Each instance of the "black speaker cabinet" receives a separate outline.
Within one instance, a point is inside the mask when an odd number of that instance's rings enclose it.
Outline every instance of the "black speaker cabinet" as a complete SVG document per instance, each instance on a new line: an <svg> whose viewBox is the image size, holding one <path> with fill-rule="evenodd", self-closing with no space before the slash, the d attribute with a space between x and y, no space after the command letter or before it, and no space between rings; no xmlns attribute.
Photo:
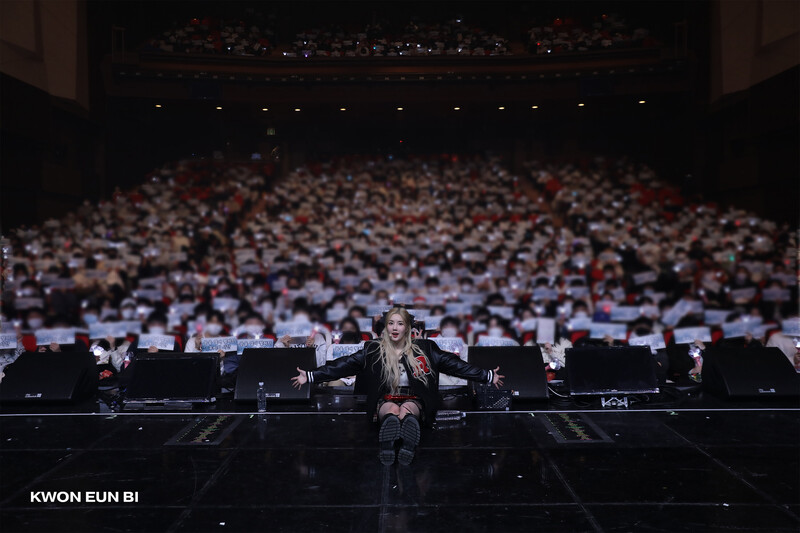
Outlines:
<svg viewBox="0 0 800 533"><path fill-rule="evenodd" d="M549 396L545 367L539 346L499 347L486 347L470 346L468 354L469 362L473 365L492 370L499 366L501 375L505 375L503 389L512 390L513 400L547 400Z"/></svg>
<svg viewBox="0 0 800 533"><path fill-rule="evenodd" d="M5 375L0 386L0 401L7 402L67 402L83 399L96 394L99 378L95 357L91 352L23 352L15 362L5 368Z"/></svg>
<svg viewBox="0 0 800 533"><path fill-rule="evenodd" d="M590 395L596 396L659 393L656 372L656 362L647 346L622 346L618 347L602 346L586 346L578 348L567 348L565 355L565 360L571 396Z"/></svg>
<svg viewBox="0 0 800 533"><path fill-rule="evenodd" d="M255 402L259 382L264 381L268 401L285 401L308 400L310 396L310 383L298 389L293 388L290 379L298 374L296 368L311 370L317 367L315 348L268 348L266 349L244 349L238 372L234 400L241 402Z"/></svg>
<svg viewBox="0 0 800 533"><path fill-rule="evenodd" d="M153 407L189 405L197 403L207 403L215 401L220 371L219 355L215 353L150 353L137 355L129 370L132 374L125 395L126 409L132 409Z"/></svg>
<svg viewBox="0 0 800 533"><path fill-rule="evenodd" d="M796 397L800 396L800 377L789 360L779 348L710 347L703 355L702 381L704 390L725 398L743 398Z"/></svg>

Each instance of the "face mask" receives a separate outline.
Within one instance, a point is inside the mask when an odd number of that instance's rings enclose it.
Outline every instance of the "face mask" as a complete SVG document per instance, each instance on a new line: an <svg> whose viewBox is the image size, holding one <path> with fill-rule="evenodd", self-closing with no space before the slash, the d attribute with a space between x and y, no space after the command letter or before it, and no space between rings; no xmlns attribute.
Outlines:
<svg viewBox="0 0 800 533"><path fill-rule="evenodd" d="M342 303L341 302L337 302L337 303L333 305L333 309L342 310L340 309L345 309L345 305Z"/></svg>
<svg viewBox="0 0 800 533"><path fill-rule="evenodd" d="M263 331L263 326L257 325L247 325L244 329L248 334L253 335L260 335Z"/></svg>
<svg viewBox="0 0 800 533"><path fill-rule="evenodd" d="M465 285L461 285L461 291L464 292L468 293L471 292L472 288L470 285L464 284Z"/></svg>
<svg viewBox="0 0 800 533"><path fill-rule="evenodd" d="M293 321L298 322L309 322L309 316L303 313L294 314Z"/></svg>
<svg viewBox="0 0 800 533"><path fill-rule="evenodd" d="M604 277L606 280L610 280L614 278L614 274L612 273L605 273Z"/></svg>
<svg viewBox="0 0 800 533"><path fill-rule="evenodd" d="M576 311L574 315L575 318L585 318L587 317L587 313L584 311Z"/></svg>
<svg viewBox="0 0 800 533"><path fill-rule="evenodd" d="M217 323L210 323L212 324L207 324L205 328L208 333L212 335L218 335L222 330L222 325Z"/></svg>
<svg viewBox="0 0 800 533"><path fill-rule="evenodd" d="M127 309L122 309L120 313L123 319L128 320L132 319L134 317L135 311L134 309L126 308Z"/></svg>
<svg viewBox="0 0 800 533"><path fill-rule="evenodd" d="M165 332L165 328L162 326L148 326L148 331L150 334L163 335Z"/></svg>
<svg viewBox="0 0 800 533"><path fill-rule="evenodd" d="M502 337L504 332L503 328L497 327L492 327L488 329L488 335L491 337Z"/></svg>
<svg viewBox="0 0 800 533"><path fill-rule="evenodd" d="M43 324L43 319L39 318L32 318L28 320L28 325L29 325L31 329L35 330L41 328Z"/></svg>
<svg viewBox="0 0 800 533"><path fill-rule="evenodd" d="M746 281L747 277L745 274L737 274L736 277L737 282L742 283Z"/></svg>
<svg viewBox="0 0 800 533"><path fill-rule="evenodd" d="M439 294L440 290L440 288L438 287L432 287L428 288L428 293L431 294Z"/></svg>
<svg viewBox="0 0 800 533"><path fill-rule="evenodd" d="M458 332L457 333L457 328L450 326L451 327L446 327L441 330L442 336L445 337L456 337Z"/></svg>
<svg viewBox="0 0 800 533"><path fill-rule="evenodd" d="M83 315L83 319L85 323L89 325L97 323L98 319L97 315L92 313L88 313Z"/></svg>
<svg viewBox="0 0 800 533"><path fill-rule="evenodd" d="M24 288L26 289L22 289L21 294L25 297L30 297L34 295L35 293L34 289L30 288Z"/></svg>

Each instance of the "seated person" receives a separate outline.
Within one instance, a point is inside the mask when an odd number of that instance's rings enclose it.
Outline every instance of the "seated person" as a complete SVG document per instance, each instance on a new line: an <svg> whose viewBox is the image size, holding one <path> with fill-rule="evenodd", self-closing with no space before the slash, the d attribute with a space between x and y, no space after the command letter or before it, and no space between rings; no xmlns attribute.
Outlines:
<svg viewBox="0 0 800 533"><path fill-rule="evenodd" d="M167 317L163 314L155 311L149 314L145 325L146 333L156 335L168 335L166 330L167 326ZM141 346L138 337L128 346L128 354L134 353L133 354L146 351L147 353L168 352L172 352L176 350L160 350L155 346Z"/></svg>
<svg viewBox="0 0 800 533"><path fill-rule="evenodd" d="M10 349L0 350L0 383L4 375L4 369L15 361L25 350L23 343L23 336L21 326L21 324L15 324L15 329L17 341L17 345L16 348Z"/></svg>
<svg viewBox="0 0 800 533"><path fill-rule="evenodd" d="M89 349L86 343L81 339L76 337L74 343L70 344L58 344L54 342L47 346L38 346L38 352L63 352L67 351L88 352ZM66 316L60 315L52 319L47 325L48 329L53 329L70 328L74 327Z"/></svg>
<svg viewBox="0 0 800 533"><path fill-rule="evenodd" d="M205 338L216 338L221 337L224 332L225 326L225 319L223 314L217 310L211 310L206 313L205 317L206 321L201 330L193 334L187 339L185 353L197 353L202 351L202 340Z"/></svg>

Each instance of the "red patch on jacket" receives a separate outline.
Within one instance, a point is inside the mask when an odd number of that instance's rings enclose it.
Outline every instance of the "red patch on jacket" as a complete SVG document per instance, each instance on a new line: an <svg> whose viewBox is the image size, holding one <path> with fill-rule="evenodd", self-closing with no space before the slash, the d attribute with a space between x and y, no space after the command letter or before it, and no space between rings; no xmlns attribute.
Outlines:
<svg viewBox="0 0 800 533"><path fill-rule="evenodd" d="M431 372L427 357L422 355L415 358L419 363L423 374L431 374ZM415 371L415 377L419 377L419 373Z"/></svg>

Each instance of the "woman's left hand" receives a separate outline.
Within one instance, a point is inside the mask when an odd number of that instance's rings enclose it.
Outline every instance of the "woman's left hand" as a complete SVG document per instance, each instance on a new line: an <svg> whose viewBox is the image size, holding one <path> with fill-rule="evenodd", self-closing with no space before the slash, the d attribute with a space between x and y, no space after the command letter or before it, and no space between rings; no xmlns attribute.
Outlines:
<svg viewBox="0 0 800 533"><path fill-rule="evenodd" d="M499 366L494 369L494 372L492 384L498 389L503 386L503 382L502 379L506 376L499 374L499 370L500 368Z"/></svg>

